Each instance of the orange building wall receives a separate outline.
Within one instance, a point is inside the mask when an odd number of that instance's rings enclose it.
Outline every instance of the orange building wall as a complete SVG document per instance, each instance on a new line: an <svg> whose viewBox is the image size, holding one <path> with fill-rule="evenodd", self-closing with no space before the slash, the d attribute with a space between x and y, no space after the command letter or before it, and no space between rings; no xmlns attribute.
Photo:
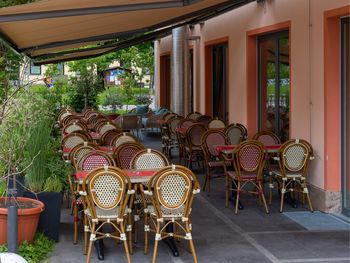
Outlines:
<svg viewBox="0 0 350 263"><path fill-rule="evenodd" d="M200 35L200 40L196 42L194 48L198 48L197 59L195 51L195 58L198 62L195 69L195 110L205 113L205 59L205 42L228 37L229 49L229 110L229 122L240 122L246 125L248 119L247 106L247 77L247 32L261 28L285 22L290 22L291 97L291 111L290 118L291 122L290 133L291 138L303 138L312 142L317 160L312 162L310 170L310 183L318 188L335 191L340 191L340 173L327 177L327 186L325 182L325 132L324 77L324 11L349 5L349 0L274 0L259 4L255 2L207 21L202 25L196 25L192 35ZM171 50L171 38L161 39L159 47L159 54Z"/></svg>

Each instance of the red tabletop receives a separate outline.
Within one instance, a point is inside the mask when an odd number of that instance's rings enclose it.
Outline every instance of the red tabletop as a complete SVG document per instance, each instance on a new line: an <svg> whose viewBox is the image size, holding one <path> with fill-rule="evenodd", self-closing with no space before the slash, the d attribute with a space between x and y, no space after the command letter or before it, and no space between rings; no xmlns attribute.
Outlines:
<svg viewBox="0 0 350 263"><path fill-rule="evenodd" d="M134 176L152 176L158 171L152 170L123 170L129 177Z"/></svg>
<svg viewBox="0 0 350 263"><path fill-rule="evenodd" d="M100 146L99 149L100 150L107 153L113 153L116 148L115 146Z"/></svg>
<svg viewBox="0 0 350 263"><path fill-rule="evenodd" d="M72 149L73 148L63 148L63 152L65 153L69 153Z"/></svg>
<svg viewBox="0 0 350 263"><path fill-rule="evenodd" d="M187 129L188 128L176 128L176 132L182 133L182 134L186 133Z"/></svg>
<svg viewBox="0 0 350 263"><path fill-rule="evenodd" d="M216 146L216 148L215 148L218 153L225 151L233 150L238 145L218 145L220 146ZM280 144L275 144L277 145L268 145L263 147L268 151L266 152L275 152L279 150L281 146Z"/></svg>
<svg viewBox="0 0 350 263"><path fill-rule="evenodd" d="M84 179L87 175L88 175L89 171L77 171L75 174L75 178L78 180Z"/></svg>

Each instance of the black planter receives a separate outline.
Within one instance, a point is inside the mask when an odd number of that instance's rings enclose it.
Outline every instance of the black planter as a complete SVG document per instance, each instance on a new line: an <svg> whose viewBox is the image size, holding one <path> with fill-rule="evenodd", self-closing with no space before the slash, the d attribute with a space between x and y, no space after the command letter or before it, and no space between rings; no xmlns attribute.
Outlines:
<svg viewBox="0 0 350 263"><path fill-rule="evenodd" d="M51 239L57 242L59 241L59 233L60 219L61 211L62 197L62 193L52 192L44 192L37 194L37 199L45 204L45 210L41 213L38 226L38 231L43 233ZM25 191L23 196L31 198L36 199L36 197L32 192Z"/></svg>

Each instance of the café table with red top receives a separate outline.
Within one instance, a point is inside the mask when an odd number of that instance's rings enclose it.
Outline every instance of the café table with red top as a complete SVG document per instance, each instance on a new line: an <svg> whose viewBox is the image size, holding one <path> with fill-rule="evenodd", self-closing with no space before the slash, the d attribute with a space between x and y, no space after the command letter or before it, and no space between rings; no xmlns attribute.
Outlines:
<svg viewBox="0 0 350 263"><path fill-rule="evenodd" d="M179 127L175 129L175 131L183 135L185 135L188 128L189 127Z"/></svg>
<svg viewBox="0 0 350 263"><path fill-rule="evenodd" d="M236 145L217 145L215 148L216 151L220 154L220 153L225 154L231 154L233 150L238 146ZM264 147L268 154L269 153L274 153L278 152L281 147L280 143L275 145L270 145L264 146Z"/></svg>

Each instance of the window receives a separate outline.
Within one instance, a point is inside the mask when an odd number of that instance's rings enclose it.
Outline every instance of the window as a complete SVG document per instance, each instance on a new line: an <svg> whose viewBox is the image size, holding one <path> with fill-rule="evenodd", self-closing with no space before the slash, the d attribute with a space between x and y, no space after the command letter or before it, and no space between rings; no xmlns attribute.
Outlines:
<svg viewBox="0 0 350 263"><path fill-rule="evenodd" d="M259 130L268 130L273 132L280 137L283 142L289 139L289 112L290 78L289 55L289 40L288 31L284 31L276 33L262 36L258 38L259 68L259 88L258 92L259 96L259 108L258 112L259 118Z"/></svg>
<svg viewBox="0 0 350 263"><path fill-rule="evenodd" d="M41 66L34 66L34 65L32 62L30 65L30 74L33 75L41 75Z"/></svg>

